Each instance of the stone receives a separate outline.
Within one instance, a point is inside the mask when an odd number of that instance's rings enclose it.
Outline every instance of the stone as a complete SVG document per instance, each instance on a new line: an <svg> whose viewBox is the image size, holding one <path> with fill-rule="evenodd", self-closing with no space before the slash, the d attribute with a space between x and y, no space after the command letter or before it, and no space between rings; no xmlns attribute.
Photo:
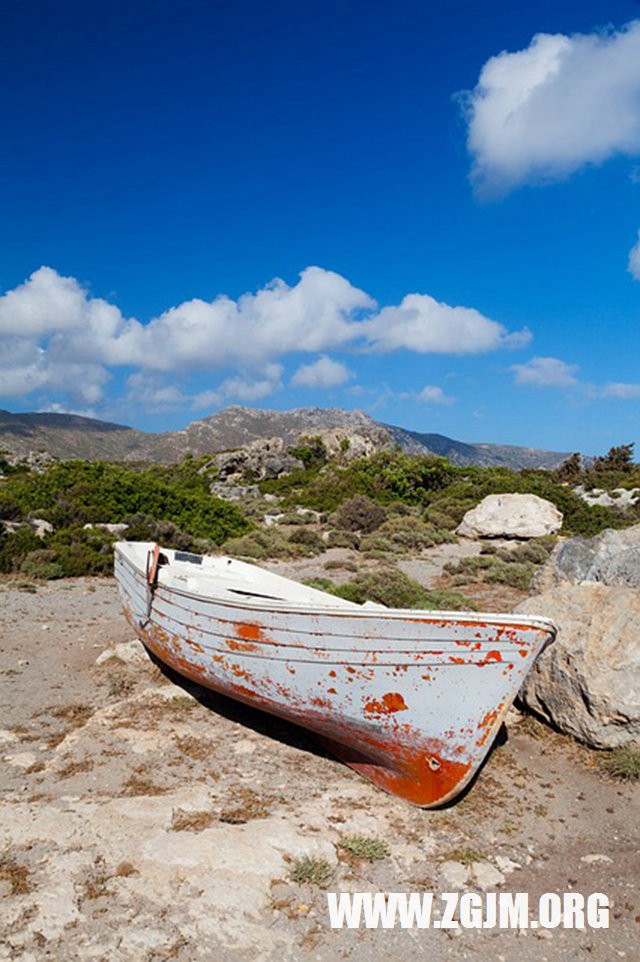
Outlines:
<svg viewBox="0 0 640 962"><path fill-rule="evenodd" d="M609 749L640 739L640 593L632 588L591 583L573 585L565 582L521 603L514 612L549 617L559 630L555 642L542 653L529 673L518 696L526 707L540 715L561 730L595 748Z"/></svg>
<svg viewBox="0 0 640 962"><path fill-rule="evenodd" d="M563 515L552 503L535 495L527 494L496 494L485 497L479 505L467 512L457 530L458 535L472 538L485 537L509 537L526 539L540 537L557 532L562 527Z"/></svg>
<svg viewBox="0 0 640 962"><path fill-rule="evenodd" d="M469 878L469 869L460 862L451 860L447 860L440 865L439 870L440 877L443 884L448 886L452 890L456 890L463 889L466 885Z"/></svg>
<svg viewBox="0 0 640 962"><path fill-rule="evenodd" d="M605 490L594 488L587 491L582 485L578 485L572 490L588 504L614 508L625 510L640 501L640 488L629 489L623 488L616 488L610 493Z"/></svg>
<svg viewBox="0 0 640 962"><path fill-rule="evenodd" d="M131 641L118 644L113 647L107 649L100 654L96 660L96 665L100 666L111 660L118 660L124 663L136 666L141 665L149 665L149 658L143 645L136 639Z"/></svg>
<svg viewBox="0 0 640 962"><path fill-rule="evenodd" d="M592 853L581 857L580 861L587 864L608 863L612 863L613 860L609 857L603 854L596 853Z"/></svg>
<svg viewBox="0 0 640 962"><path fill-rule="evenodd" d="M36 537L43 538L54 531L54 526L49 522L43 519L27 517L28 522L33 532Z"/></svg>
<svg viewBox="0 0 640 962"><path fill-rule="evenodd" d="M84 530L96 529L103 530L117 537L121 537L130 527L127 523L93 523L93 524L84 524Z"/></svg>
<svg viewBox="0 0 640 962"><path fill-rule="evenodd" d="M577 537L569 540L556 549L551 560L555 582L568 581L575 584L586 581L594 581L609 585L619 585L634 588L640 587L640 524L621 530L608 529L591 539Z"/></svg>
<svg viewBox="0 0 640 962"><path fill-rule="evenodd" d="M13 766L23 769L27 769L36 763L36 754L26 751L18 753L4 756L4 761Z"/></svg>
<svg viewBox="0 0 640 962"><path fill-rule="evenodd" d="M504 883L505 879L504 875L494 866L490 862L484 861L480 861L472 863L471 872L473 879L478 887L484 890L489 889L493 889Z"/></svg>

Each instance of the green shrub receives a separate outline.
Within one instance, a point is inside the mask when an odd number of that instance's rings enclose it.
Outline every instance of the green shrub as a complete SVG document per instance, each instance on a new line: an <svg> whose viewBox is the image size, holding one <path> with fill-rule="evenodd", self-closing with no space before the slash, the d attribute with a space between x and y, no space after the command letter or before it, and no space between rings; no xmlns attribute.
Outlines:
<svg viewBox="0 0 640 962"><path fill-rule="evenodd" d="M334 514L332 521L337 527L345 531L368 534L379 528L386 518L385 510L376 502L364 495L358 495L343 502Z"/></svg>
<svg viewBox="0 0 640 962"><path fill-rule="evenodd" d="M35 536L30 526L25 524L13 532L7 532L0 524L0 572L5 573L19 571L24 560L30 552L43 548L43 540Z"/></svg>
<svg viewBox="0 0 640 962"><path fill-rule="evenodd" d="M193 551L196 546L196 539L190 534L180 529L170 521L157 521L144 514L140 514L123 520L130 526L123 536L128 541L153 541L165 547L183 551Z"/></svg>
<svg viewBox="0 0 640 962"><path fill-rule="evenodd" d="M345 532L332 530L328 532L326 543L327 548L348 548L357 550L360 544L360 538L353 532Z"/></svg>
<svg viewBox="0 0 640 962"><path fill-rule="evenodd" d="M378 533L374 533L366 536L361 539L359 547L360 552L370 557L382 557L398 553L397 548L390 539Z"/></svg>
<svg viewBox="0 0 640 962"><path fill-rule="evenodd" d="M288 454L302 462L307 470L321 467L328 461L328 453L325 444L320 436L312 436L310 437L301 437L299 445L288 447Z"/></svg>
<svg viewBox="0 0 640 962"><path fill-rule="evenodd" d="M311 556L325 551L325 544L319 534L314 529L307 527L299 527L288 535L288 542L298 547L305 549L305 553L309 553Z"/></svg>
<svg viewBox="0 0 640 962"><path fill-rule="evenodd" d="M470 599L455 592L429 591L397 569L389 569L360 574L348 582L338 585L327 579L315 579L307 584L358 604L370 601L392 608L410 608L439 609L444 605L450 610L474 610L474 605Z"/></svg>
<svg viewBox="0 0 640 962"><path fill-rule="evenodd" d="M477 581L491 583L499 583L526 590L530 587L537 566L529 562L521 562L511 559L507 561L492 554L460 559L459 562L446 564L444 570L455 576L455 584L459 585L467 581Z"/></svg>
<svg viewBox="0 0 640 962"><path fill-rule="evenodd" d="M20 566L20 571L27 576L44 580L51 580L60 578L64 576L64 571L62 565L56 561L56 555L55 551L48 549L39 549L31 552L25 557Z"/></svg>

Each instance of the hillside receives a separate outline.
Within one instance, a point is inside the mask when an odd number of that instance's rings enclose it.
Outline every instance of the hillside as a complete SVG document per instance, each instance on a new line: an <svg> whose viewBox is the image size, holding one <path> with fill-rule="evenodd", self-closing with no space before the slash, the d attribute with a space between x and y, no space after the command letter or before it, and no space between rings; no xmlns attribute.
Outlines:
<svg viewBox="0 0 640 962"><path fill-rule="evenodd" d="M468 444L438 434L422 433L379 422L363 412L338 409L303 408L284 412L231 406L203 419L192 422L182 430L151 434L122 425L69 414L0 412L0 448L22 457L32 451L44 450L61 459L145 460L169 463L181 459L188 451L196 455L236 448L261 438L282 437L287 444L293 443L301 436L332 431L337 429L366 438L378 449L400 446L406 452L444 455L457 465L503 466L515 469L535 467L554 468L566 458L567 454L521 447L486 444Z"/></svg>

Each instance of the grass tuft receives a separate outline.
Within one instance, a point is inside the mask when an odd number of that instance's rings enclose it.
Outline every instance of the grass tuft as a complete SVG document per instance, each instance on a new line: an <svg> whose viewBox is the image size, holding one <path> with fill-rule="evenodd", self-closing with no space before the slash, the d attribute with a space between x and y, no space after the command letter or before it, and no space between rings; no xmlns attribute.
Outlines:
<svg viewBox="0 0 640 962"><path fill-rule="evenodd" d="M638 781L640 777L640 744L636 742L627 744L616 748L607 753L602 760L602 767L612 777L621 781Z"/></svg>
<svg viewBox="0 0 640 962"><path fill-rule="evenodd" d="M351 855L372 862L387 858L390 854L390 849L388 845L384 840L357 834L340 837L339 846Z"/></svg>
<svg viewBox="0 0 640 962"><path fill-rule="evenodd" d="M320 888L325 888L333 879L334 871L332 867L327 860L309 856L304 856L294 859L290 873L291 880L299 884L307 884L314 885Z"/></svg>

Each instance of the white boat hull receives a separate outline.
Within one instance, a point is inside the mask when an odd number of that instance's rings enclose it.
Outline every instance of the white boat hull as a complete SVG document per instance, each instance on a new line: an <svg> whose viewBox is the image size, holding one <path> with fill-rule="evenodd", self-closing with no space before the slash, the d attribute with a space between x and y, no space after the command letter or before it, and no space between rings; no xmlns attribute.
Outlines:
<svg viewBox="0 0 640 962"><path fill-rule="evenodd" d="M400 610L352 605L229 559L205 559L204 575L189 576L190 563L178 561L174 552L161 549L170 564L160 568L156 588L149 591L143 559L153 545L117 544L115 568L126 617L142 641L161 661L199 684L292 721L324 737L335 754L380 787L422 807L442 804L458 794L478 770L533 661L556 634L553 625L544 619L489 614ZM217 590L216 563L225 579L231 572L240 588ZM280 585L292 585L293 601L280 596ZM297 600L295 592L312 600Z"/></svg>

